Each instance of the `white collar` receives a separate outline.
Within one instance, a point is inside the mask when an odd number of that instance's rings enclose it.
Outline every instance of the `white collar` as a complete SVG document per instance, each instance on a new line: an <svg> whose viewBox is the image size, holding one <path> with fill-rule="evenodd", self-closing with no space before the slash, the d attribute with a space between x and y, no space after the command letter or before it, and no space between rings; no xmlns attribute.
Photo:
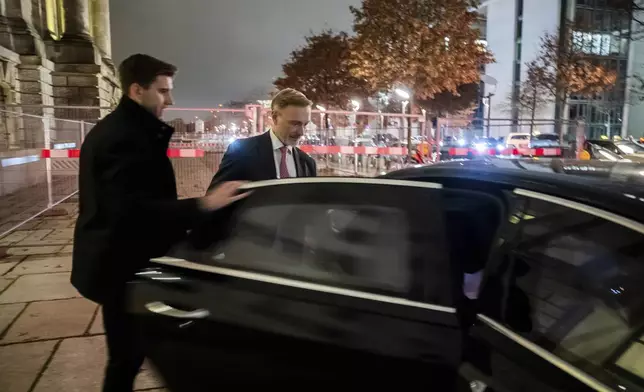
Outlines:
<svg viewBox="0 0 644 392"><path fill-rule="evenodd" d="M275 134L272 129L269 131L272 144L273 150L277 150L281 149L285 145ZM287 146L287 150L292 153L293 146Z"/></svg>

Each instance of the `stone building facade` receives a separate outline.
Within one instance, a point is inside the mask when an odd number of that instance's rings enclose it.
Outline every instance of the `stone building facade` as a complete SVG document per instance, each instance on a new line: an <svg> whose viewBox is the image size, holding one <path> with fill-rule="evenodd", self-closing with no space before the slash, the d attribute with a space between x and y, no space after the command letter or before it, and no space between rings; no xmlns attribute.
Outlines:
<svg viewBox="0 0 644 392"><path fill-rule="evenodd" d="M42 119L28 115L42 116L50 119L96 120L115 104L121 95L111 54L109 0L0 0L0 106L3 110L0 133L0 151L33 148L41 148L46 127ZM55 134L58 121L50 121L50 129ZM93 107L94 109L70 109L69 106Z"/></svg>

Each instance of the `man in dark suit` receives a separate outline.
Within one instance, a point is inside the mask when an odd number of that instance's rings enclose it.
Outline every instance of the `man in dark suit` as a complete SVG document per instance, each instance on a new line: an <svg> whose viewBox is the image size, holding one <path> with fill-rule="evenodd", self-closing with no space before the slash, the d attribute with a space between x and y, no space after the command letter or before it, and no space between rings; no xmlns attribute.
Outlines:
<svg viewBox="0 0 644 392"><path fill-rule="evenodd" d="M255 181L301 177L316 177L316 165L314 160L307 154L296 147L298 141L303 136L305 127L310 123L312 102L302 93L293 89L285 89L278 92L271 102L273 125L271 130L258 136L237 140L230 145L223 158L219 169L213 178L210 187L211 189L221 182L234 180Z"/></svg>
<svg viewBox="0 0 644 392"><path fill-rule="evenodd" d="M125 310L125 298L126 284L140 268L145 267L151 258L163 256L173 244L185 237L188 230L207 213L222 208L246 195L235 195L241 183L224 183L200 199L178 200L174 172L166 153L173 129L160 120L164 108L172 104L171 92L176 67L146 55L136 54L123 61L118 70L124 95L118 107L95 125L81 147L79 181L79 215L74 235L72 283L83 296L102 305L103 318L109 357L102 391L131 391L135 377L145 357L137 343L134 322Z"/></svg>

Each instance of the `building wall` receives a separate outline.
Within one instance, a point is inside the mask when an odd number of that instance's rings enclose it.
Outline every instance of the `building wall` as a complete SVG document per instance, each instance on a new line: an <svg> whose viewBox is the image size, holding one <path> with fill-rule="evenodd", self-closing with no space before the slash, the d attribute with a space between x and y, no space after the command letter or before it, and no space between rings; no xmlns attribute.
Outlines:
<svg viewBox="0 0 644 392"><path fill-rule="evenodd" d="M515 53L514 35L515 29L516 0L497 0L487 5L487 20L486 35L488 47L494 55L496 62L486 65L485 73L498 81L491 104L490 115L491 119L507 118L511 116L509 101L512 91L513 77L513 68ZM490 130L490 136L494 137L503 136L502 128L492 126ZM485 85L485 96L491 92L490 85Z"/></svg>
<svg viewBox="0 0 644 392"><path fill-rule="evenodd" d="M80 113L53 107L66 105L111 107L121 96L111 55L111 50L109 14L109 0L0 0L0 105L20 105L1 108L13 112L49 117L79 119ZM18 121L1 121L0 138L0 150L42 147L44 142L44 125L41 119L24 117ZM103 114L101 110L87 110L82 113L83 120L96 120ZM54 139L57 124L52 120L51 127Z"/></svg>
<svg viewBox="0 0 644 392"><path fill-rule="evenodd" d="M488 66L485 73L498 80L497 91L492 104L492 118L506 118L505 126L492 127L492 135L502 136L512 130L521 128L508 126L514 119L527 118L530 113L511 112L513 97L518 95L516 75L520 75L521 81L526 80L525 64L538 56L541 37L547 32L556 34L560 31L561 12L566 12L566 17L584 26L578 34L583 34L585 42L591 39L589 57L605 66L618 72L617 84L611 90L595 97L571 96L560 116L565 120L580 119L586 121L587 133L594 137L602 133L639 135L644 133L644 116L644 102L629 93L627 75L644 74L644 42L632 42L629 51L614 48L626 46L610 36L616 28L626 32L628 18L613 9L607 9L605 3L595 0L567 0L566 9L562 11L562 0L490 0L483 11L487 13L487 38L488 46L496 57L496 63ZM536 116L541 119L554 119L556 115L554 102L543 106ZM539 131L549 132L555 129L551 126L540 126ZM627 61L630 67L626 71ZM608 42L605 37L611 37Z"/></svg>
<svg viewBox="0 0 644 392"><path fill-rule="evenodd" d="M557 34L559 29L561 2L560 0L524 0L524 6L523 31L521 43L521 82L525 81L527 75L525 64L537 58L541 44L541 39L545 33ZM536 118L545 120L554 119L555 113L555 105L552 103L542 107L535 115ZM539 132L553 132L555 127L549 126L540 126ZM523 113L522 118L526 119L530 117L530 113Z"/></svg>
<svg viewBox="0 0 644 392"><path fill-rule="evenodd" d="M515 86L525 79L525 64L537 56L540 45L540 40L545 32L556 33L559 27L560 11L561 5L560 0L495 0L488 3L486 8L487 20L487 43L497 62L486 66L485 73L498 81L495 94L492 100L491 119L507 119L503 121L492 121L491 136L504 136L512 130L520 131L521 127L512 126L513 120L526 118L526 114L517 109L513 110L513 96L517 95L519 91ZM541 119L554 119L554 104L543 107L536 116ZM543 127L540 131L545 132L552 131ZM486 95L490 87L486 86Z"/></svg>
<svg viewBox="0 0 644 392"><path fill-rule="evenodd" d="M632 83L627 84L627 99L624 111L625 123L622 131L624 135L631 135L637 138L644 137L644 89L638 88L634 81L628 81ZM630 43L629 54L629 69L628 73L631 75L635 74L644 75L644 40L638 40ZM644 12L640 12L636 19L641 20L644 18Z"/></svg>

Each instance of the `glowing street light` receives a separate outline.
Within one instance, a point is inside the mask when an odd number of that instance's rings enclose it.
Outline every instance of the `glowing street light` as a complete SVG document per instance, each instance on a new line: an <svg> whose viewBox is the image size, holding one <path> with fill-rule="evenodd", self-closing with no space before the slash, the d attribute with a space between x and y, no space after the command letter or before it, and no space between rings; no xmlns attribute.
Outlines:
<svg viewBox="0 0 644 392"><path fill-rule="evenodd" d="M355 100L351 100L351 104L353 108L353 111L357 112L360 108L360 103L359 101L354 99Z"/></svg>
<svg viewBox="0 0 644 392"><path fill-rule="evenodd" d="M319 111L324 112L326 111L326 107L325 109L324 107L320 105L316 105L316 107Z"/></svg>
<svg viewBox="0 0 644 392"><path fill-rule="evenodd" d="M405 100L409 100L410 98L410 93L403 89L397 88L396 90L395 88L395 93L401 98Z"/></svg>

